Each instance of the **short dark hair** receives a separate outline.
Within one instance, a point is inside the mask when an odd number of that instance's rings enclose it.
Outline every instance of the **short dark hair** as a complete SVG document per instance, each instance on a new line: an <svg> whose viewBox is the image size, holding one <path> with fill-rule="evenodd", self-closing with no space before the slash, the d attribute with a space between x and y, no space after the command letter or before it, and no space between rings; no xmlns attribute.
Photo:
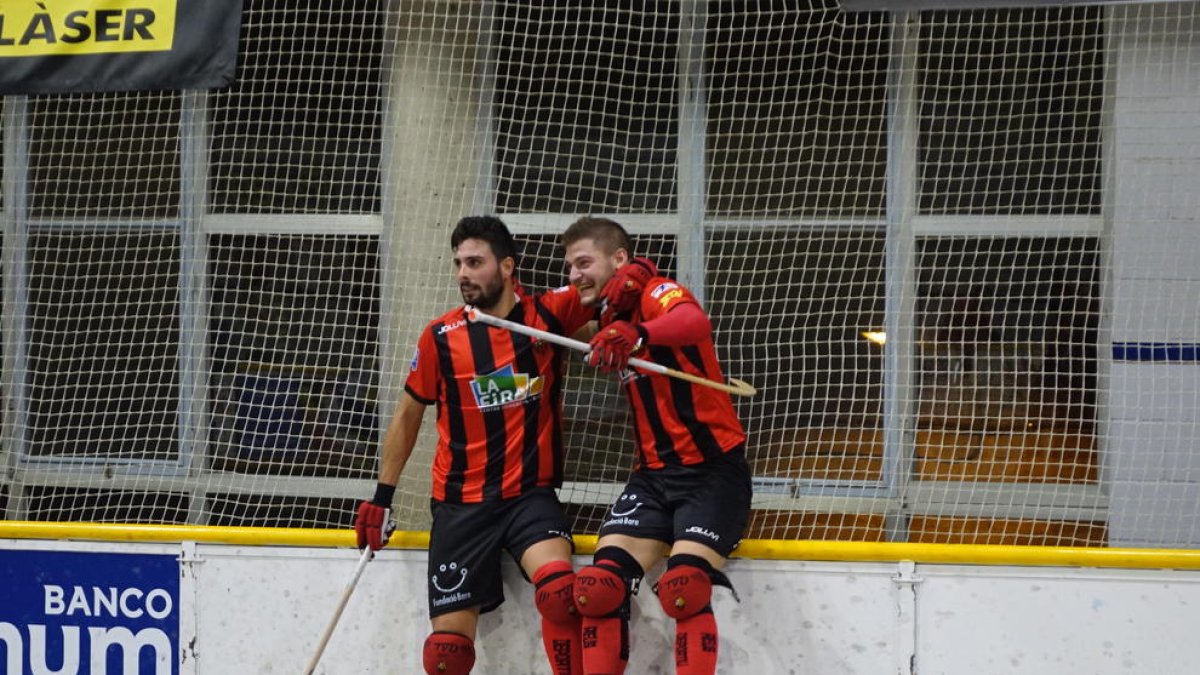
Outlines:
<svg viewBox="0 0 1200 675"><path fill-rule="evenodd" d="M451 236L451 248L456 250L463 241L470 239L477 239L487 242L498 261L508 257L513 258L514 264L518 262L518 257L516 243L505 223L495 216L468 216L459 220Z"/></svg>
<svg viewBox="0 0 1200 675"><path fill-rule="evenodd" d="M627 232L621 225L614 221L606 218L587 216L577 220L566 229L562 236L562 246L567 247L582 239L592 239L605 253L610 255L623 247L632 257L633 253L632 240Z"/></svg>

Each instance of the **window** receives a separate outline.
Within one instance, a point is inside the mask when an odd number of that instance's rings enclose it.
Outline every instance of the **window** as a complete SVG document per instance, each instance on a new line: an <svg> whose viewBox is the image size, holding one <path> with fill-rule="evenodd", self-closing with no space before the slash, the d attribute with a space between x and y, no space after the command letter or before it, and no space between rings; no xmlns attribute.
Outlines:
<svg viewBox="0 0 1200 675"><path fill-rule="evenodd" d="M174 460L178 457L177 416L179 405L178 375L179 243L176 231L70 231L36 231L29 236L28 385L29 407L28 453L35 458Z"/></svg>
<svg viewBox="0 0 1200 675"><path fill-rule="evenodd" d="M380 209L381 103L384 51L389 48L383 37L388 18L380 8L356 8L307 0L290 3L286 11L260 5L271 3L247 2L243 15L243 34L236 81L228 91L210 93L212 111L211 136L210 210L214 213L378 213Z"/></svg>
<svg viewBox="0 0 1200 675"><path fill-rule="evenodd" d="M880 347L863 338L862 333L883 324L884 234L873 227L820 231L801 228L767 227L713 232L709 238L707 286L712 289L711 308L720 353L727 368L760 389L755 398L736 400L750 436L748 446L758 476L851 481L878 481L881 444L882 357Z"/></svg>
<svg viewBox="0 0 1200 675"><path fill-rule="evenodd" d="M366 477L374 474L377 455L378 414L375 408L379 311L378 245L376 238L326 235L215 235L210 241L210 346L213 469L242 473Z"/></svg>
<svg viewBox="0 0 1200 675"><path fill-rule="evenodd" d="M553 1L540 3L504 2L497 7L496 120L496 154L497 210L502 213L663 213L676 209L677 83L678 4L669 2L622 3L621 7Z"/></svg>
<svg viewBox="0 0 1200 675"><path fill-rule="evenodd" d="M882 13L841 13L834 3L816 1L797 9L793 3L767 3L771 8L748 12L744 3L709 3L707 46L705 57L709 180L708 211L713 217L879 217L884 211L886 155L886 84L888 61L888 18Z"/></svg>
<svg viewBox="0 0 1200 675"><path fill-rule="evenodd" d="M1102 102L1104 82L1103 11L1098 6L983 10L971 12L935 12L922 14L918 92L920 102L920 212L928 214L961 214L1082 215L1100 212Z"/></svg>
<svg viewBox="0 0 1200 675"><path fill-rule="evenodd" d="M29 105L30 124L29 213L32 218L59 219L176 218L180 199L180 97L176 95L86 94L82 95L31 98Z"/></svg>
<svg viewBox="0 0 1200 675"><path fill-rule="evenodd" d="M1094 482L1099 474L1096 447L1096 346L1099 318L1100 242L1091 238L1030 238L996 237L923 239L918 242L917 368L919 392L916 478L927 480L965 480L1064 483Z"/></svg>

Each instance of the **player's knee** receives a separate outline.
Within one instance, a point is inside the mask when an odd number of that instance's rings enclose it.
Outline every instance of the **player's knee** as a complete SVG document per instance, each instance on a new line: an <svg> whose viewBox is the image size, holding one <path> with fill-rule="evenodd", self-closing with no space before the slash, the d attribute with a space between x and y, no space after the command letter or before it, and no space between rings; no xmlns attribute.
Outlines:
<svg viewBox="0 0 1200 675"><path fill-rule="evenodd" d="M643 573L641 566L628 552L614 546L607 546L596 551L593 564L582 568L576 576L574 599L579 614L588 617L604 617L628 611L631 596Z"/></svg>
<svg viewBox="0 0 1200 675"><path fill-rule="evenodd" d="M576 576L570 563L566 561L551 561L541 566L534 574L533 581L535 588L535 605L541 615L550 622L561 624L571 623L578 618L574 602L574 587Z"/></svg>
<svg viewBox="0 0 1200 675"><path fill-rule="evenodd" d="M718 580L723 585L728 585L723 574L715 570L709 562L701 557L688 554L675 554L668 559L667 568L655 587L655 591L666 614L677 620L684 619L701 613L710 605L714 580Z"/></svg>
<svg viewBox="0 0 1200 675"><path fill-rule="evenodd" d="M423 649L423 665L427 675L469 675L475 661L475 652L472 640L458 633L442 631L434 631L425 641Z"/></svg>

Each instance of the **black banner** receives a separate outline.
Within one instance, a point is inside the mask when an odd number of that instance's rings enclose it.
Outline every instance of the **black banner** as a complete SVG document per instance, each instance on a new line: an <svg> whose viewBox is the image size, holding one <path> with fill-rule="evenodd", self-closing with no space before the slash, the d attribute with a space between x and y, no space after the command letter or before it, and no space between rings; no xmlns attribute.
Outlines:
<svg viewBox="0 0 1200 675"><path fill-rule="evenodd" d="M45 94L50 93L204 89L225 87L233 81L236 67L243 0L1 0L0 5L0 94Z"/></svg>

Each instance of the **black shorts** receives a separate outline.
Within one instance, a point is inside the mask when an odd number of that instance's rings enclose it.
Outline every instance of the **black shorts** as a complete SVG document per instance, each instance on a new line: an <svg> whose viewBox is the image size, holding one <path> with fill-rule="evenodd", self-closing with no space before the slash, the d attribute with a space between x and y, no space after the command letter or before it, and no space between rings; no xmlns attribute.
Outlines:
<svg viewBox="0 0 1200 675"><path fill-rule="evenodd" d="M460 504L431 501L432 522L428 563L428 593L430 617L476 606L486 613L498 607L504 602L501 573L501 551L506 549L517 562L529 547L544 540L560 537L572 542L569 522L553 488L537 488L517 498L474 504Z"/></svg>
<svg viewBox="0 0 1200 675"><path fill-rule="evenodd" d="M743 448L735 448L719 458L698 465L657 470L639 470L634 472L621 494L612 506L599 530L599 535L619 534L662 541L668 544L683 540L701 543L728 557L739 544L748 524L752 492L751 477Z"/></svg>

